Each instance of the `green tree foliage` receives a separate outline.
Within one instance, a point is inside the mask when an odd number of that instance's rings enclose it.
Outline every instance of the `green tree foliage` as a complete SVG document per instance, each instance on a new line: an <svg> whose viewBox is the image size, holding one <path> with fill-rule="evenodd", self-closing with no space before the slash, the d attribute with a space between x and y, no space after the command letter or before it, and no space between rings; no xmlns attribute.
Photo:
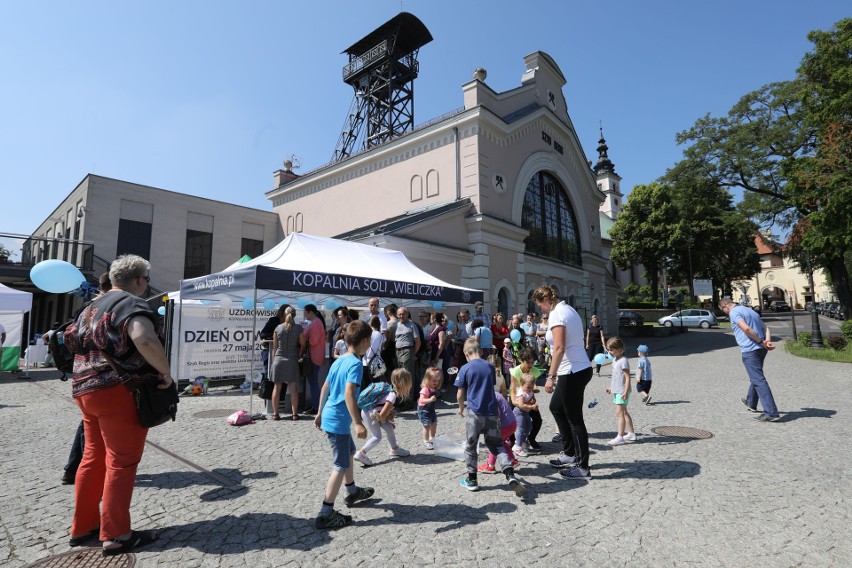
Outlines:
<svg viewBox="0 0 852 568"><path fill-rule="evenodd" d="M615 222L610 232L613 244L611 259L619 269L625 270L634 264L640 263L644 265L651 284L651 299L658 300L658 276L669 254L670 246L670 229L676 219L676 212L671 200L670 189L657 182L646 185L641 185L634 187L627 202Z"/></svg>
<svg viewBox="0 0 852 568"><path fill-rule="evenodd" d="M841 303L848 308L850 304L850 277L843 253L852 248L850 164L852 105L852 19L843 19L832 30L811 32L808 36L815 46L802 60L796 79L767 85L741 98L725 117L713 118L708 115L698 120L690 130L677 134L678 143L689 144L684 153L687 169L702 171L702 176L720 186L745 190L740 210L766 227L776 223L786 228L797 226L799 249L808 248L817 265L828 269Z"/></svg>

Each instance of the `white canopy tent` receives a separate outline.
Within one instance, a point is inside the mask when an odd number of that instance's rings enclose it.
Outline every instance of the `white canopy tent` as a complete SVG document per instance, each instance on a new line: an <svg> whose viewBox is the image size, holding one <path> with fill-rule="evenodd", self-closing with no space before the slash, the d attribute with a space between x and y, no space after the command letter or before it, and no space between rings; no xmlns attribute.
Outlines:
<svg viewBox="0 0 852 568"><path fill-rule="evenodd" d="M218 359L217 368L224 368L234 361L251 361L250 373L254 378L258 330L257 319L269 317L282 303L301 308L312 303L322 310L332 310L341 305L365 305L370 297L380 297L401 306L430 306L437 311L446 305L469 305L483 299L483 292L445 282L417 267L402 252L324 237L293 233L267 252L249 261L235 263L218 273L181 281L180 292L168 295L177 309L172 325L177 327L177 361L172 362L180 377L190 377L206 354L210 362L214 353L234 353ZM185 303L193 300L197 304L191 309L210 313L205 326L183 326ZM227 317L248 317L239 331L236 318L229 326ZM242 346L233 341L234 336L247 340ZM187 350L195 349L198 355L187 356ZM204 354L197 343L204 343ZM216 351L216 342L221 343L221 349Z"/></svg>
<svg viewBox="0 0 852 568"><path fill-rule="evenodd" d="M0 284L0 315L8 321L11 317L18 325L14 328L10 325L6 332L7 336L0 354L0 370L8 370L17 369L20 356L20 330L22 326L23 314L32 310L32 293L18 290ZM17 329L19 333L12 335L12 329ZM30 337L29 330L27 330L26 338ZM28 370L29 361L25 363Z"/></svg>

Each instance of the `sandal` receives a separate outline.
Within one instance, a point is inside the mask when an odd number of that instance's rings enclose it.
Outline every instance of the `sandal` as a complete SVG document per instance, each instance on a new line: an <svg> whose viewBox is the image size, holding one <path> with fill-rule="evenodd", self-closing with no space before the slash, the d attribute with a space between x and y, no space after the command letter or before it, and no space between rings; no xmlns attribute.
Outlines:
<svg viewBox="0 0 852 568"><path fill-rule="evenodd" d="M157 540L157 533L153 531L137 531L133 530L129 538L125 540L111 539L108 541L121 545L114 548L104 548L101 554L105 557L114 556L129 552L133 549L153 543Z"/></svg>
<svg viewBox="0 0 852 568"><path fill-rule="evenodd" d="M298 421L300 418L298 414L293 414L291 418L294 421Z"/></svg>
<svg viewBox="0 0 852 568"><path fill-rule="evenodd" d="M91 531L80 536L74 537L70 537L68 542L70 547L78 547L83 545L90 540L98 537L100 529L101 528L97 527Z"/></svg>
<svg viewBox="0 0 852 568"><path fill-rule="evenodd" d="M273 415L272 420L275 421L279 421L280 419L280 415L276 413L276 414Z"/></svg>

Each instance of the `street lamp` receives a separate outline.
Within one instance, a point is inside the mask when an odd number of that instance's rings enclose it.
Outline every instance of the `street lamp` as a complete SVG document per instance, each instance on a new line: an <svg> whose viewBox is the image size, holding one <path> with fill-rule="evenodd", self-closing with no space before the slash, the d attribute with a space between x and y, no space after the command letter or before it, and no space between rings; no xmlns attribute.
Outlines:
<svg viewBox="0 0 852 568"><path fill-rule="evenodd" d="M813 261L809 249L802 252L801 262L806 270L812 298L811 319L812 332L809 347L815 349L820 349L824 348L819 319L816 309L816 299L813 275Z"/></svg>

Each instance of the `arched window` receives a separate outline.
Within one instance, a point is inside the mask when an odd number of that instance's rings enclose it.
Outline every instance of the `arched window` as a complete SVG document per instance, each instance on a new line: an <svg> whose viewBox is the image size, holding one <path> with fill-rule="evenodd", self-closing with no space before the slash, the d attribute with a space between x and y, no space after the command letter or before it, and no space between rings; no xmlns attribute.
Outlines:
<svg viewBox="0 0 852 568"><path fill-rule="evenodd" d="M498 312L501 312L508 318L507 314L509 313L509 297L506 288L501 288L498 293L497 304Z"/></svg>
<svg viewBox="0 0 852 568"><path fill-rule="evenodd" d="M522 227L530 232L525 241L526 252L532 254L556 260L570 265L581 266L580 243L578 227L574 213L566 192L559 182L553 175L546 172L538 172L531 179L526 190L522 212Z"/></svg>
<svg viewBox="0 0 852 568"><path fill-rule="evenodd" d="M537 313L538 311L537 305L535 303L532 298L534 290L530 290L528 294L527 301L527 313Z"/></svg>

